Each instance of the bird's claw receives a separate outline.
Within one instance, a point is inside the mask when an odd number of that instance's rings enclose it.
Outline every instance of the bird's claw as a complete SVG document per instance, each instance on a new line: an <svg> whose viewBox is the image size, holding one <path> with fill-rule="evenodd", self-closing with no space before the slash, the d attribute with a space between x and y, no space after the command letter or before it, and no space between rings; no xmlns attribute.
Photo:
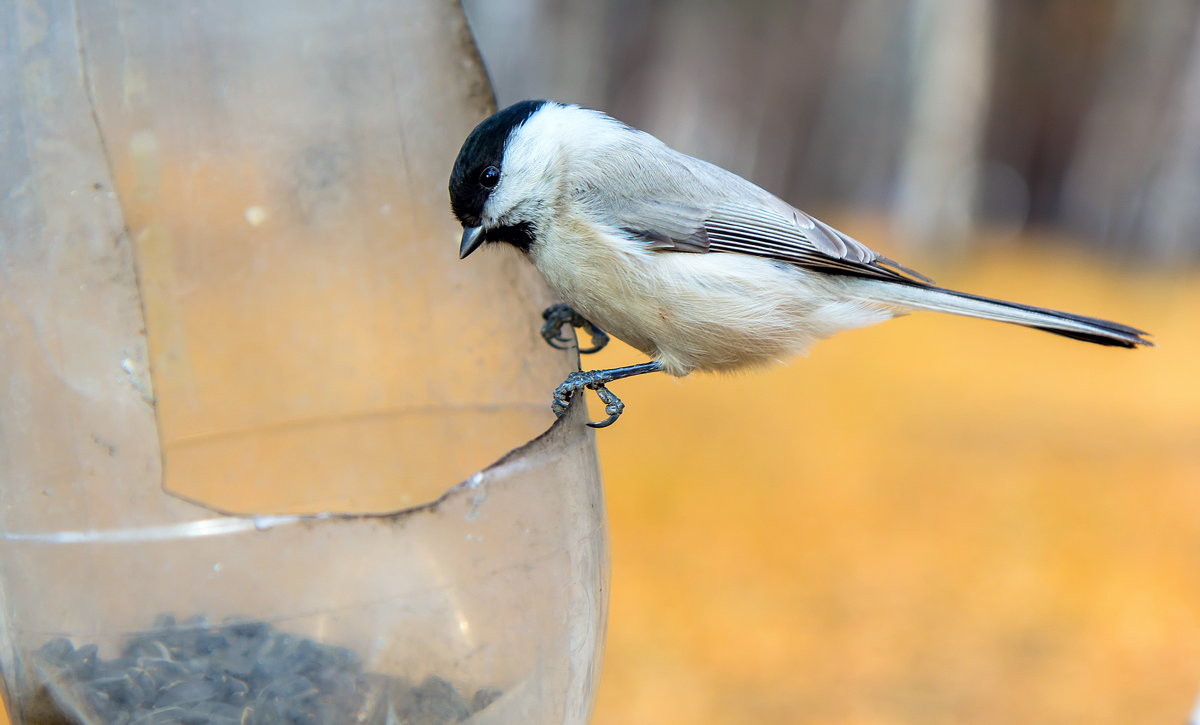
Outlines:
<svg viewBox="0 0 1200 725"><path fill-rule="evenodd" d="M608 343L610 338L606 333L591 323L587 322L583 327L589 334L591 338L592 346L587 348L582 348L577 351L581 354L590 354L595 353L603 349Z"/></svg>
<svg viewBox="0 0 1200 725"><path fill-rule="evenodd" d="M609 340L609 336L589 321L577 313L568 305L561 303L557 303L545 309L542 316L545 321L541 329L541 336L552 347L562 350L569 349L571 339L562 335L562 329L564 325L582 328L591 336L592 347L587 348L581 348L577 351L582 354L588 354L597 352L605 347Z"/></svg>
<svg viewBox="0 0 1200 725"><path fill-rule="evenodd" d="M596 422L587 422L588 426L596 429L608 427L614 423L624 411L625 405L622 401L603 384L599 384L592 388L598 395L602 402L606 403L605 412L608 416L605 420Z"/></svg>
<svg viewBox="0 0 1200 725"><path fill-rule="evenodd" d="M607 371L601 371L571 372L565 381L554 390L551 408L557 417L564 415L574 394L584 389L594 390L605 406L606 419L596 422L588 422L587 425L594 428L603 428L612 425L624 411L625 405L621 399L606 387L606 383L611 381Z"/></svg>

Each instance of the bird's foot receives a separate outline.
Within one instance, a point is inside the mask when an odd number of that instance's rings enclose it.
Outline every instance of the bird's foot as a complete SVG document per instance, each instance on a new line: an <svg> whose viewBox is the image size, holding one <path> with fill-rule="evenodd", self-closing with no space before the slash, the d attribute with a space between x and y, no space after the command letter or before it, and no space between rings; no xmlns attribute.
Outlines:
<svg viewBox="0 0 1200 725"><path fill-rule="evenodd" d="M568 349L571 340L562 334L562 329L565 324L578 328L582 328L590 335L592 344L589 348L580 348L578 352L582 354L588 354L597 352L605 347L609 340L609 336L566 304L558 303L545 309L542 316L545 321L541 329L541 335L549 345L558 349Z"/></svg>
<svg viewBox="0 0 1200 725"><path fill-rule="evenodd" d="M552 409L558 418L564 415L571 400L575 393L585 389L594 390L605 405L605 412L608 416L605 420L597 422L588 422L587 425L594 428L604 428L614 423L624 410L625 404L605 385L613 379L606 370L591 371L570 373L565 381L557 387L553 394Z"/></svg>
<svg viewBox="0 0 1200 725"><path fill-rule="evenodd" d="M605 405L605 412L608 417L601 421L587 423L592 428L603 428L612 425L623 412L626 404L605 386L613 381L642 374L661 371L662 367L659 362L649 362L636 365L605 370L579 371L570 373L564 382L558 386L554 392L551 407L557 417L564 415L574 394L585 389L594 390Z"/></svg>

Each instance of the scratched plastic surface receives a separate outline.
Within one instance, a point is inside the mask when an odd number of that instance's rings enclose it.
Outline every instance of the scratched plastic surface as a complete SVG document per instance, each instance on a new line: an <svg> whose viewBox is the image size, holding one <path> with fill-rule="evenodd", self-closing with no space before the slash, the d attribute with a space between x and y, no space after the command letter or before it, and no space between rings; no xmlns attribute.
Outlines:
<svg viewBox="0 0 1200 725"><path fill-rule="evenodd" d="M536 334L540 309L553 300L526 264L499 251L457 260L457 226L447 211L446 178L460 141L489 108L490 93L457 3L423 0L389 4L272 0L251 4L18 2L0 7L0 258L0 617L0 662L12 722L322 722L585 723L589 714L607 604L607 536L593 439L577 408L552 429L547 394L576 363L572 355L549 349Z"/></svg>

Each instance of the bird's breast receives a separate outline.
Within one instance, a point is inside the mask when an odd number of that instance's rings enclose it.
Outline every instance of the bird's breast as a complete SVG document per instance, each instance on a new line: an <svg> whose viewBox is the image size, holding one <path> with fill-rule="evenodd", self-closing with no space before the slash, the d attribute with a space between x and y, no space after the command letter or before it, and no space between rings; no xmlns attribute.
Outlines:
<svg viewBox="0 0 1200 725"><path fill-rule="evenodd" d="M552 242L540 241L530 249L531 259L552 289L569 305L600 328L649 355L656 355L655 327L646 321L647 305L656 305L655 298L661 296L648 287L643 278L650 263L632 241L619 238L596 225L581 223L559 226ZM660 320L668 315L664 308Z"/></svg>
<svg viewBox="0 0 1200 725"><path fill-rule="evenodd" d="M531 249L531 258L555 292L576 311L607 332L662 362L667 372L683 376L695 370L728 370L780 361L844 325L828 313L843 303L838 292L820 278L758 258L733 254L700 254L652 251L616 231L592 225L579 224L560 229L552 244L540 239Z"/></svg>

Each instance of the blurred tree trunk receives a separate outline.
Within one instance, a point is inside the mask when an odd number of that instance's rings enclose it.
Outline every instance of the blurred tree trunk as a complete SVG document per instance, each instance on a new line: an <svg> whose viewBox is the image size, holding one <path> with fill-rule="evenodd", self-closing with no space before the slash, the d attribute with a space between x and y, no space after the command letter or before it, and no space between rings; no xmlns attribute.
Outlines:
<svg viewBox="0 0 1200 725"><path fill-rule="evenodd" d="M1200 19L1194 21L1189 57L1178 85L1177 106L1170 120L1171 128L1165 138L1166 151L1162 166L1150 181L1144 225L1146 240L1151 256L1162 260L1179 259L1189 252L1194 255L1200 235Z"/></svg>
<svg viewBox="0 0 1200 725"><path fill-rule="evenodd" d="M900 151L903 147L910 113L909 68L911 35L906 31L915 0L846 0L847 15L825 74L826 92L819 105L809 111L819 118L797 171L801 195L842 202L861 202L880 207L890 204Z"/></svg>
<svg viewBox="0 0 1200 725"><path fill-rule="evenodd" d="M985 157L989 160L981 184L979 214L990 223L998 222L1018 231L1026 221L1057 223L1060 213L1063 181L1069 171L1076 144L1100 80L1099 73L1112 30L1116 0L1040 0L1036 2L1006 2L995 4L995 45L991 99Z"/></svg>
<svg viewBox="0 0 1200 725"><path fill-rule="evenodd" d="M980 165L979 157L989 99L991 16L990 0L915 0L912 21L914 60L912 68L912 110L899 173L895 211L902 238L915 245L946 242L962 246L972 224Z"/></svg>
<svg viewBox="0 0 1200 725"><path fill-rule="evenodd" d="M831 54L844 11L838 3L782 3L770 0L730 3L673 0L656 4L660 11L647 19L651 27L637 30L650 52L628 49L614 64L635 54L650 66L639 75L630 68L612 79L613 113L639 119L638 124L685 152L694 154L748 177L784 197L794 191L789 186L814 123L826 80L826 68L811 58ZM624 22L640 19L636 12Z"/></svg>
<svg viewBox="0 0 1200 725"><path fill-rule="evenodd" d="M586 3L573 0L465 0L464 4L501 108L522 99L546 97L546 89L571 89L571 95L554 99L569 102L585 101L600 92L608 78L605 64L595 62L609 42L606 34L600 31L605 15L611 15L611 6L604 3Z"/></svg>
<svg viewBox="0 0 1200 725"><path fill-rule="evenodd" d="M1200 17L1193 0L1158 0L1151 8L1134 0L1123 0L1114 29L1100 86L1066 183L1064 217L1073 228L1101 240L1103 244L1162 259L1177 257L1186 249L1194 255L1200 235Z"/></svg>

